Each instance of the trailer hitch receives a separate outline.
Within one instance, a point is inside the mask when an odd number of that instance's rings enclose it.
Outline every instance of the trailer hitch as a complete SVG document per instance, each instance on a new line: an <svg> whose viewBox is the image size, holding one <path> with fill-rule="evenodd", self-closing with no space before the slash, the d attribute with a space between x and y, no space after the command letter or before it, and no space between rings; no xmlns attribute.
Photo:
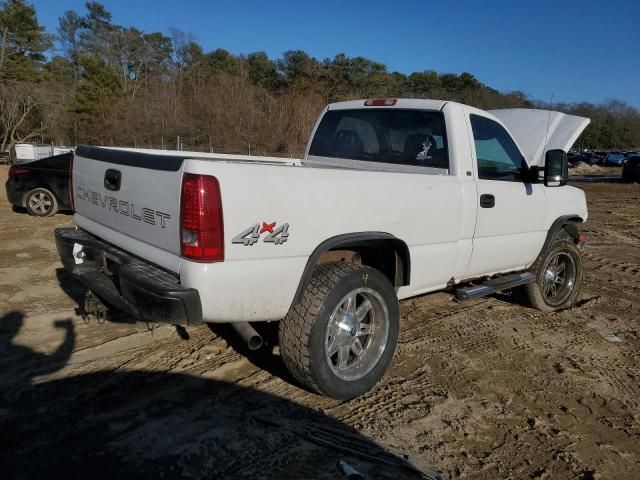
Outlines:
<svg viewBox="0 0 640 480"><path fill-rule="evenodd" d="M102 324L107 320L109 309L91 290L87 290L84 297L84 302L82 316L83 320L88 323L91 316L95 317L99 325Z"/></svg>

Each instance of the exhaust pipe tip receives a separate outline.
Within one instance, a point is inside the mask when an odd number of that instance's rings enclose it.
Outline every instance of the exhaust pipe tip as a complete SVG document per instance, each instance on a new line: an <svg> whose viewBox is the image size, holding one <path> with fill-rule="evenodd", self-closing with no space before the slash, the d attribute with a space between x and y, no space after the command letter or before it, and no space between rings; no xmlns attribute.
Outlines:
<svg viewBox="0 0 640 480"><path fill-rule="evenodd" d="M259 335L255 335L248 339L247 344L248 348L253 351L257 350L261 348L263 344L263 340L261 336Z"/></svg>
<svg viewBox="0 0 640 480"><path fill-rule="evenodd" d="M249 322L232 322L231 325L245 342L248 348L253 351L257 350L261 348L263 344L263 340L260 334L251 326Z"/></svg>

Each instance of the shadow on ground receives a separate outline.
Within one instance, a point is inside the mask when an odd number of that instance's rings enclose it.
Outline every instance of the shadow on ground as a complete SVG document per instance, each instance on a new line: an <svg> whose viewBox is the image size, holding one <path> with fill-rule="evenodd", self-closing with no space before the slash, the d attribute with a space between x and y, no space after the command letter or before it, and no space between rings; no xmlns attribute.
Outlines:
<svg viewBox="0 0 640 480"><path fill-rule="evenodd" d="M210 330L218 337L224 339L231 348L239 354L243 356L255 366L288 383L297 385L303 388L290 374L287 370L280 356L275 353L275 347L277 344L277 323L269 324L262 322L253 325L264 340L263 346L258 350L250 350L230 324L207 324Z"/></svg>
<svg viewBox="0 0 640 480"><path fill-rule="evenodd" d="M61 288L67 296L77 303L76 314L80 314L83 309L84 299L87 289L83 284L73 277L73 275L63 268L56 268L56 277Z"/></svg>
<svg viewBox="0 0 640 480"><path fill-rule="evenodd" d="M270 478L287 479L308 478L331 479L346 478L336 467L338 460L344 460L362 472L365 478L430 478L416 472L400 457L389 453L351 428L319 412L259 390L204 378L172 373L104 371L44 382L38 376L54 372L65 366L73 350L75 335L72 323L66 320L56 322L56 326L64 330L64 340L54 353L45 355L13 342L24 320L21 312L12 312L0 318L0 470L7 479L217 478Z"/></svg>

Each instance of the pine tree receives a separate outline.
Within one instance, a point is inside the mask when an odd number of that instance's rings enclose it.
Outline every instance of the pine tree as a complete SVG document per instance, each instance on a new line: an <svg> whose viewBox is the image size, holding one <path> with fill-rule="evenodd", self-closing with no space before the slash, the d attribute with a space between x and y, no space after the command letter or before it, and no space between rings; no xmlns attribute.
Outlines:
<svg viewBox="0 0 640 480"><path fill-rule="evenodd" d="M36 15L35 7L22 0L10 0L2 4L0 11L0 79L5 80L28 81L35 81L39 79L42 71L42 65L45 60L44 52L52 46L51 37L45 33L44 27L39 24Z"/></svg>

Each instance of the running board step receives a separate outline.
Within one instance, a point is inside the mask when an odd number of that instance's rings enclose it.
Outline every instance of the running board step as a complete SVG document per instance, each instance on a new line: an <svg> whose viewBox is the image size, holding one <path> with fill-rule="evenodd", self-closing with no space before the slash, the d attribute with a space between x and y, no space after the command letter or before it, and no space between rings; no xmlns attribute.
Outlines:
<svg viewBox="0 0 640 480"><path fill-rule="evenodd" d="M479 285L461 288L456 289L456 298L459 300L464 300L472 298L481 297L488 295L507 289L534 282L536 279L536 275L531 272L523 272L525 273L512 274L494 278L486 281Z"/></svg>

